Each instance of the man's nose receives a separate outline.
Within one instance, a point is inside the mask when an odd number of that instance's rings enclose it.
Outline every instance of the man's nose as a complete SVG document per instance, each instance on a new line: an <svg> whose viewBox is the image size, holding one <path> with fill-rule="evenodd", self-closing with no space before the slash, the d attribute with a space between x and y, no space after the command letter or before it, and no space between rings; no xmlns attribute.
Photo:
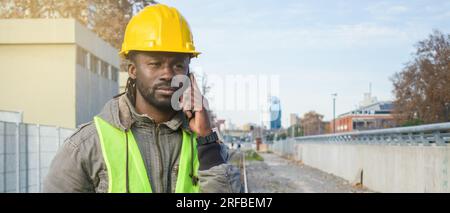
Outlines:
<svg viewBox="0 0 450 213"><path fill-rule="evenodd" d="M161 81L162 80L169 81L173 78L175 74L174 70L172 66L168 64L164 64L162 67L162 72L160 76Z"/></svg>

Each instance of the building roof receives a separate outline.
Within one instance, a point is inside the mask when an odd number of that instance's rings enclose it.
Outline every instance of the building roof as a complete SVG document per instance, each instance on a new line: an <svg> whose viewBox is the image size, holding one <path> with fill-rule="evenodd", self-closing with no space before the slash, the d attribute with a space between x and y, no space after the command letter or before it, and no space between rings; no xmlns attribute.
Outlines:
<svg viewBox="0 0 450 213"><path fill-rule="evenodd" d="M344 113L338 116L338 117L342 117L352 115L382 115L391 114L393 109L393 105L392 101L378 101L378 102L365 106L359 108L346 113Z"/></svg>

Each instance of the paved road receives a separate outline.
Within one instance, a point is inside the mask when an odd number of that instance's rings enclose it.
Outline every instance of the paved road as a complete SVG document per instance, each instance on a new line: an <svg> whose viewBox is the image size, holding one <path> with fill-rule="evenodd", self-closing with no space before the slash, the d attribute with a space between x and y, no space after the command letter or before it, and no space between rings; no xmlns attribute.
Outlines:
<svg viewBox="0 0 450 213"><path fill-rule="evenodd" d="M323 192L338 193L342 192L347 193L360 192L371 192L368 190L362 189L351 186L346 180L305 165L300 165L291 161L282 158L274 154L260 154L264 159L264 161L248 161L246 165L247 169L247 175L249 192L261 193L272 192L295 192L293 193L300 192L308 193Z"/></svg>

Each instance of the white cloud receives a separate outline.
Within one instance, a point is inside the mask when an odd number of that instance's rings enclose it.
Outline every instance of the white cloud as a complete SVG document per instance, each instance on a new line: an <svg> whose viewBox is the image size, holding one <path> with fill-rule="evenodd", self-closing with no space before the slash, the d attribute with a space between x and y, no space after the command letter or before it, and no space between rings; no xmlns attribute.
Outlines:
<svg viewBox="0 0 450 213"><path fill-rule="evenodd" d="M200 46L204 45L214 49L220 49L224 50L234 48L244 52L248 52L248 50L258 51L269 50L306 49L310 48L316 50L334 48L352 48L365 47L388 46L401 43L408 43L423 35L423 30L419 27L409 26L405 28L386 26L370 23L360 23L358 24L311 27L305 28L292 28L279 30L275 29L262 28L254 29L233 28L223 29L197 29L197 36Z"/></svg>
<svg viewBox="0 0 450 213"><path fill-rule="evenodd" d="M405 13L409 11L410 10L407 6L396 3L384 1L383 1L372 4L370 5L365 9L376 19L381 20L392 20L397 16Z"/></svg>

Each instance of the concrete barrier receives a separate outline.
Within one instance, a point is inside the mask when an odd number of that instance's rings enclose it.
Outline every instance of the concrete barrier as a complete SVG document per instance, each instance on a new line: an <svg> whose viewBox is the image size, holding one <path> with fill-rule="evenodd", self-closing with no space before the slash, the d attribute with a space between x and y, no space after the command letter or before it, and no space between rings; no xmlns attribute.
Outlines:
<svg viewBox="0 0 450 213"><path fill-rule="evenodd" d="M448 172L450 169L449 159L450 153L450 147L446 146L420 146L366 145L330 144L301 143L296 145L293 149L296 153L294 159L302 162L307 165L338 176L347 180L354 184L362 183L366 187L375 191L382 192L450 192L449 186L450 178Z"/></svg>
<svg viewBox="0 0 450 213"><path fill-rule="evenodd" d="M277 141L269 146L270 150L284 157L292 159L343 178L354 184L360 184L372 190L379 192L450 192L449 184L450 180L449 172L450 168L450 122L410 127L396 128L321 135L292 138L282 141Z"/></svg>

